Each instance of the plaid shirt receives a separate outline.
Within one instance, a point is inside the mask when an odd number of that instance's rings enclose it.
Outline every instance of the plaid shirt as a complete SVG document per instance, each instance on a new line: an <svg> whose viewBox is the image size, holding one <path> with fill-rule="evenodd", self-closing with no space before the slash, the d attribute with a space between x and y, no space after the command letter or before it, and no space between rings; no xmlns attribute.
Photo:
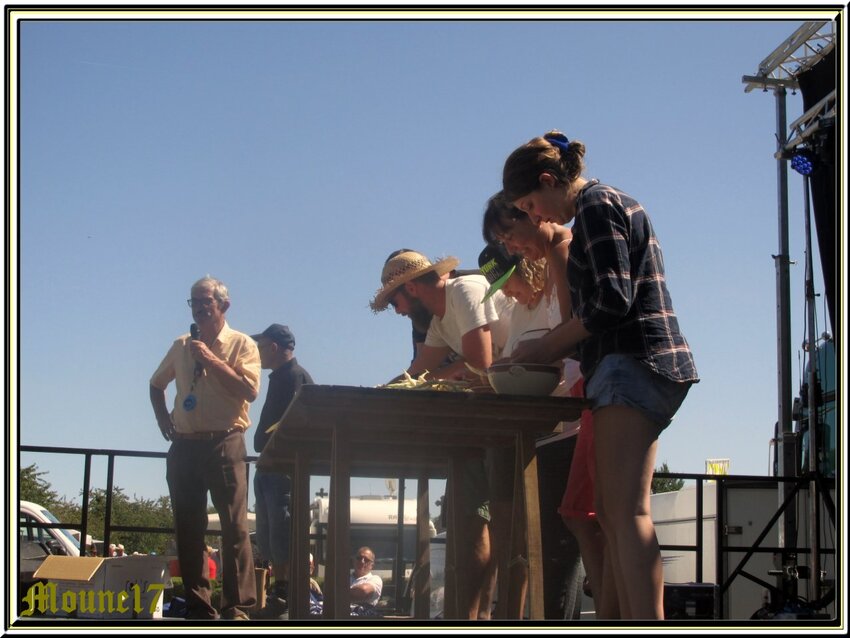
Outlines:
<svg viewBox="0 0 850 638"><path fill-rule="evenodd" d="M615 353L632 355L656 373L677 382L695 382L699 380L690 349L679 328L665 280L662 253L648 216L640 204L621 191L592 179L579 194L567 269L573 304L573 312L592 335L578 344L582 372L587 380L605 355Z"/></svg>

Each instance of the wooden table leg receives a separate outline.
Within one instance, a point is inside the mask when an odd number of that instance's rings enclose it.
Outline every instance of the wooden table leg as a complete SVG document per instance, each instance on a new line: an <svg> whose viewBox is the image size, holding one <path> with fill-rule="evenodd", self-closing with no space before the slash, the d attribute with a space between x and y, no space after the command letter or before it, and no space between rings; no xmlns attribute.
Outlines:
<svg viewBox="0 0 850 638"><path fill-rule="evenodd" d="M530 620L544 619L543 578L542 568L543 564L540 519L537 465L536 453L534 437L529 435L521 435L518 439L520 450L519 456L523 463L522 473L526 528L526 536L528 567L528 579L529 606Z"/></svg>
<svg viewBox="0 0 850 638"><path fill-rule="evenodd" d="M296 450L295 455L295 461L292 473L292 509L290 555L289 614L291 619L304 619L309 617L309 564L308 560L309 546L309 473L307 462L302 453Z"/></svg>
<svg viewBox="0 0 850 638"><path fill-rule="evenodd" d="M430 595L431 591L430 570L430 548L429 523L430 519L429 504L429 488L428 477L421 472L417 480L417 544L414 587L414 599L415 619L428 619L430 615Z"/></svg>
<svg viewBox="0 0 850 638"><path fill-rule="evenodd" d="M351 555L350 540L350 466L348 450L343 427L334 427L332 436L328 538L329 555L326 576L327 587L325 594L324 618L339 619L350 617L350 603L348 591L350 587L349 559Z"/></svg>
<svg viewBox="0 0 850 638"><path fill-rule="evenodd" d="M459 594L460 590L458 574L458 524L460 492L459 485L461 459L450 457L446 486L446 546L443 619L456 619L460 618Z"/></svg>
<svg viewBox="0 0 850 638"><path fill-rule="evenodd" d="M507 555L505 595L504 618L513 619L522 619L524 614L528 579L528 567L526 537L526 527L525 494L523 484L523 474L524 464L518 436L515 448L514 486L513 492L510 536Z"/></svg>

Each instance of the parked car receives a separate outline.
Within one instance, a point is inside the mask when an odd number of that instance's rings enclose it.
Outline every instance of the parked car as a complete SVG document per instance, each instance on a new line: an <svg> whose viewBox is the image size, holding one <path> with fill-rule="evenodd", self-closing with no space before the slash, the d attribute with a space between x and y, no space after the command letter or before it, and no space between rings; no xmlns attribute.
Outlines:
<svg viewBox="0 0 850 638"><path fill-rule="evenodd" d="M44 549L46 554L55 554L73 556L80 556L79 540L74 536L74 530L59 528L48 528L40 527L36 524L54 524L60 522L48 509L41 505L27 501L20 501L19 508L19 535L22 551L25 546L38 545Z"/></svg>
<svg viewBox="0 0 850 638"><path fill-rule="evenodd" d="M34 573L48 555L55 554L73 556L80 556L79 543L71 530L60 528L50 528L38 527L38 523L59 523L56 517L46 508L38 504L26 501L19 501L19 582L22 595L35 583ZM24 609L23 597L18 601L19 613Z"/></svg>

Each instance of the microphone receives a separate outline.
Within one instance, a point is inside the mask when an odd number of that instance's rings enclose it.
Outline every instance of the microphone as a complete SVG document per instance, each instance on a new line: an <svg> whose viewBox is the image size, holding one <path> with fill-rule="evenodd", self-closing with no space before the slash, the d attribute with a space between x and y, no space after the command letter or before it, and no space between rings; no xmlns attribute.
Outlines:
<svg viewBox="0 0 850 638"><path fill-rule="evenodd" d="M193 340L200 340L200 333L199 326L195 323L190 324L190 335ZM196 362L195 367L195 377L200 376L203 370L203 366L201 362Z"/></svg>

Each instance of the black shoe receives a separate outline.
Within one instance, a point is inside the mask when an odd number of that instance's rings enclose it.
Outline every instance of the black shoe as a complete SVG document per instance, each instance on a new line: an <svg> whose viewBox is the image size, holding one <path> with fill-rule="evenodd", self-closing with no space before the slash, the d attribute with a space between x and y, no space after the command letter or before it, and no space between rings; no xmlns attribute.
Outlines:
<svg viewBox="0 0 850 638"><path fill-rule="evenodd" d="M266 600L266 605L252 616L256 619L288 620L288 605L286 600L275 596L269 596Z"/></svg>

